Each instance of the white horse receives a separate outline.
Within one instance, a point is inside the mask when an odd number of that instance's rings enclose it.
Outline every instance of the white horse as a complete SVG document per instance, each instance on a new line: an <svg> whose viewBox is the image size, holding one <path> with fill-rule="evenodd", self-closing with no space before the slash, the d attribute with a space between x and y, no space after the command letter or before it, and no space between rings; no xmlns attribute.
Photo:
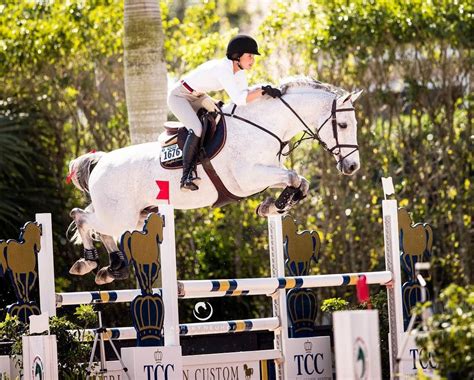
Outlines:
<svg viewBox="0 0 474 380"><path fill-rule="evenodd" d="M287 142L303 131L312 138L318 140L337 162L337 169L345 175L351 175L359 169L360 164L357 140L357 125L353 104L362 91L352 93L306 78L298 77L285 80L281 85L282 99L265 97L240 107L229 104L222 108L227 123L227 138L225 146L211 162L226 188L234 195L245 198L269 188L285 188L279 199L268 198L258 207L258 214L262 216L285 212L308 193L309 182L293 170L284 167L281 142ZM110 256L110 266L99 270L96 276L96 284L103 284L129 276L124 257L115 243L125 231L143 228L144 218L149 210L167 202L166 200L157 200L158 189L156 180L169 181L169 201L176 209L189 209L212 206L219 196L215 187L201 166L196 167L201 180L198 191L190 192L180 191L181 170L166 170L160 164L161 147L159 141L126 147L110 152L92 152L74 159L70 164L70 176L75 186L90 196L91 204L84 210L76 208L71 211L84 247L84 256L71 267L70 274L84 275L97 267L98 255L93 245L92 232L98 233ZM287 146L282 150L288 152Z"/></svg>

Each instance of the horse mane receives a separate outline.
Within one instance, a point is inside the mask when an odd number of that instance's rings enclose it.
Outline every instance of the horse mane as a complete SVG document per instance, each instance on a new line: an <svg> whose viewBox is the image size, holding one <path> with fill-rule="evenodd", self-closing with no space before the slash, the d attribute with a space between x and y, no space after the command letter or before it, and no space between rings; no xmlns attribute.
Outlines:
<svg viewBox="0 0 474 380"><path fill-rule="evenodd" d="M292 76L283 79L280 84L280 88L283 94L287 93L288 89L299 88L310 88L320 90L339 96L343 96L349 94L346 90L327 83L321 82L310 77L306 76Z"/></svg>

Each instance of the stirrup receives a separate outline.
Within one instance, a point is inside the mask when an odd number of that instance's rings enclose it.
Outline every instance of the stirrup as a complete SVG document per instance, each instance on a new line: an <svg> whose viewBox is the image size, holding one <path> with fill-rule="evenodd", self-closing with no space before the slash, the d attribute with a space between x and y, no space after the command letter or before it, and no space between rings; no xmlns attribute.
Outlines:
<svg viewBox="0 0 474 380"><path fill-rule="evenodd" d="M184 181L182 181L180 185L180 189L185 191L187 190L191 191L195 191L199 190L199 187L193 181L193 180L188 178Z"/></svg>

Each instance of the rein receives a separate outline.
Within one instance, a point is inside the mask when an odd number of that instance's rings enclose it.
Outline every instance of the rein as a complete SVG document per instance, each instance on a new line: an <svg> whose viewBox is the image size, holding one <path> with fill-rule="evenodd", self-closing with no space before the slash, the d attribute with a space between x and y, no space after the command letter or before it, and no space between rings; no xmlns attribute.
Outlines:
<svg viewBox="0 0 474 380"><path fill-rule="evenodd" d="M282 154L283 149L289 144L289 141L282 141L277 135L265 128L249 120L234 114L237 107L234 103L233 108L231 112L232 113L227 113L221 112L222 115L231 117L247 123L265 132L277 140L280 146L280 148L277 154L279 156L283 155Z"/></svg>
<svg viewBox="0 0 474 380"><path fill-rule="evenodd" d="M314 133L311 129L291 106L281 97L279 97L280 100L298 119L302 123L306 130L303 132L303 136L296 142L293 145L289 151L283 154L283 150L289 143L289 141L282 141L277 135L265 128L245 118L235 115L236 105L232 109L231 113L222 113L222 115L231 117L247 123L269 134L279 142L280 148L277 154L279 157L283 156L287 156L292 152L300 145L302 141L310 139L318 141L323 147L328 152L335 156L339 156L338 164L341 164L347 157L359 150L358 144L339 144L338 133L338 127L336 113L341 112L355 111L354 107L336 109L337 101L336 97L332 103L331 114ZM333 135L337 143L333 147L329 148L325 142L320 138L320 132L329 120L331 120ZM355 148L350 152L341 158L341 148Z"/></svg>

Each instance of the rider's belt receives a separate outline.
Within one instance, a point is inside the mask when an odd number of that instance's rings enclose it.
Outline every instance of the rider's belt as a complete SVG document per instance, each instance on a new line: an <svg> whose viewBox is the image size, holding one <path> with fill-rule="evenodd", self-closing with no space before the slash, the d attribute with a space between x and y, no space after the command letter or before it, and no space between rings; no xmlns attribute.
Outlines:
<svg viewBox="0 0 474 380"><path fill-rule="evenodd" d="M181 83L183 86L184 87L191 93L194 93L195 91L192 87L187 84L184 80L181 80Z"/></svg>

